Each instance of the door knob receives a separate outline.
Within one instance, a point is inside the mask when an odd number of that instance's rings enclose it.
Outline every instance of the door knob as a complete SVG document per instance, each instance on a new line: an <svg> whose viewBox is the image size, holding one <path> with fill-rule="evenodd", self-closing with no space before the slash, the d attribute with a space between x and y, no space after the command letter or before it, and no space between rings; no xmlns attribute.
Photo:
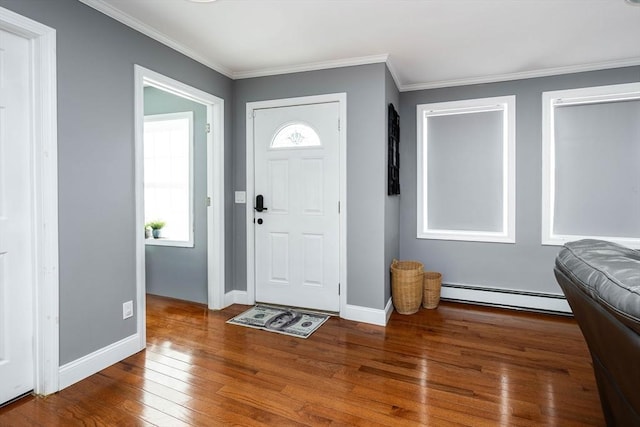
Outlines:
<svg viewBox="0 0 640 427"><path fill-rule="evenodd" d="M254 208L257 212L260 212L268 210L266 209L268 208L264 207L264 199L262 195L257 195L256 198L256 204Z"/></svg>

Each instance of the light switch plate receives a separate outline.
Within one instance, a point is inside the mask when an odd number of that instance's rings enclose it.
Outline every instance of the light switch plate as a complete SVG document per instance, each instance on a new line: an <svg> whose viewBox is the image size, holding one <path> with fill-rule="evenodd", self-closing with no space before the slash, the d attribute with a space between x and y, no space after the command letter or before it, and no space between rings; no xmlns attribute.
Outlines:
<svg viewBox="0 0 640 427"><path fill-rule="evenodd" d="M244 191L235 191L235 203L246 203L246 192Z"/></svg>

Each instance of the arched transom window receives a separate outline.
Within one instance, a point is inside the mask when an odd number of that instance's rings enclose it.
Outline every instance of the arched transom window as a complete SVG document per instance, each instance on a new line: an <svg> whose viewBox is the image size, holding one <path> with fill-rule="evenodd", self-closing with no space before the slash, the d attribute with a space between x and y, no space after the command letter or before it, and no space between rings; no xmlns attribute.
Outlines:
<svg viewBox="0 0 640 427"><path fill-rule="evenodd" d="M316 131L308 125L303 123L298 122L283 126L275 135L272 140L270 147L275 149L280 148L286 148L309 147L321 146L321 141Z"/></svg>

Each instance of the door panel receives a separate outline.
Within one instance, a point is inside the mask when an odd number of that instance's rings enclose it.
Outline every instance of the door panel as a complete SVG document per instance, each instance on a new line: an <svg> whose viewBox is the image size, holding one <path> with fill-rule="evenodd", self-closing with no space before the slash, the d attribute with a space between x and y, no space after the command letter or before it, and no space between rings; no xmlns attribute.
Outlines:
<svg viewBox="0 0 640 427"><path fill-rule="evenodd" d="M0 404L32 390L34 385L33 298L33 233L32 180L30 118L30 90L29 41L13 34L0 30Z"/></svg>
<svg viewBox="0 0 640 427"><path fill-rule="evenodd" d="M271 243L268 254L271 258L270 281L274 283L285 284L289 284L289 235L286 233L270 233L270 240Z"/></svg>
<svg viewBox="0 0 640 427"><path fill-rule="evenodd" d="M301 191L303 198L302 212L307 215L323 215L323 176L324 166L323 159L306 158L308 159L302 159L302 170L304 175L300 183L303 187Z"/></svg>
<svg viewBox="0 0 640 427"><path fill-rule="evenodd" d="M339 131L338 127L339 103L325 103L255 110L254 125L254 140L255 194L264 196L265 211L255 213L255 266L256 300L262 302L332 311L339 311L338 283L339 279Z"/></svg>
<svg viewBox="0 0 640 427"><path fill-rule="evenodd" d="M270 184L269 193L271 196L271 205L269 208L273 214L288 214L289 210L289 161L280 159L281 160L269 160L269 174L268 181Z"/></svg>
<svg viewBox="0 0 640 427"><path fill-rule="evenodd" d="M324 262L323 258L324 250L323 243L324 237L321 235L304 234L303 237L304 256L303 285L310 286L321 286L323 282L323 268Z"/></svg>

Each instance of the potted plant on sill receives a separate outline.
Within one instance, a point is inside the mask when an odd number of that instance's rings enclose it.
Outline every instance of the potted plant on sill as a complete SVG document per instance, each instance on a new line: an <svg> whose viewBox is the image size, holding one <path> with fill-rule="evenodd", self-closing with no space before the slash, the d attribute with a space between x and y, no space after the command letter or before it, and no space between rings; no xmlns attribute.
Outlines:
<svg viewBox="0 0 640 427"><path fill-rule="evenodd" d="M165 226L165 222L160 220L156 220L150 222L145 225L146 228L150 228L152 231L152 235L154 239L157 239L161 237L161 229Z"/></svg>

